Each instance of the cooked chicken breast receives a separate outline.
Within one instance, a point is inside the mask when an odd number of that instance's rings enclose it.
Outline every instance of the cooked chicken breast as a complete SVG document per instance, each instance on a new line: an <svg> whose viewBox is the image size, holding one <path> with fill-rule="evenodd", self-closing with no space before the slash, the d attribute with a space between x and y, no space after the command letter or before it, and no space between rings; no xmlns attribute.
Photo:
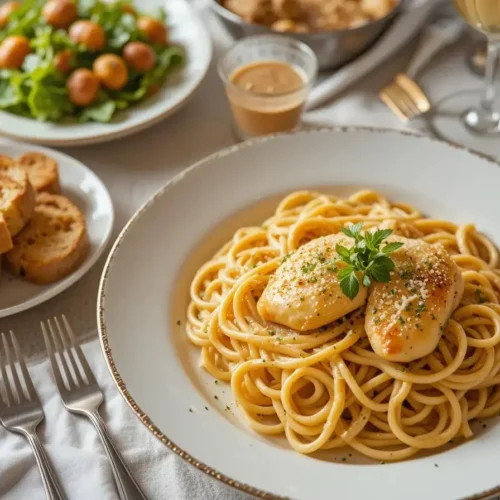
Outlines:
<svg viewBox="0 0 500 500"><path fill-rule="evenodd" d="M445 325L450 316L461 300L464 288L463 279L460 270L446 250L440 245L432 245L423 241L393 236L388 240L405 242L403 246L391 255L395 268L388 283L375 283L371 286L366 311L365 328L374 351L381 357L389 361L408 362L422 357L430 353L436 348Z"/></svg>
<svg viewBox="0 0 500 500"><path fill-rule="evenodd" d="M365 304L367 297L367 288L361 285L358 295L352 300L342 293L339 282L338 272L344 264L336 264L338 257L335 245L340 244L349 248L353 245L354 240L340 233L318 238L302 246L282 264L271 278L258 303L258 312L263 319L287 326L298 331L306 331L318 328L342 317Z"/></svg>

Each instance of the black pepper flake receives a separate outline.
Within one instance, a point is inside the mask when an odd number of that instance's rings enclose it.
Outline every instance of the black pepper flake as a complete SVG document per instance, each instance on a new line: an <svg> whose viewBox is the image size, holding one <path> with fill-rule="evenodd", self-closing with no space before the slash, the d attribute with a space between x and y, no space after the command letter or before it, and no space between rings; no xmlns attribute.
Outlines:
<svg viewBox="0 0 500 500"><path fill-rule="evenodd" d="M192 414L193 410L192 408L191 408L189 408L189 412L191 412Z"/></svg>
<svg viewBox="0 0 500 500"><path fill-rule="evenodd" d="M217 395L214 395L214 399L217 400L219 399Z"/></svg>
<svg viewBox="0 0 500 500"><path fill-rule="evenodd" d="M175 323L179 326L181 325L181 321L179 320Z"/></svg>
<svg viewBox="0 0 500 500"><path fill-rule="evenodd" d="M439 466L436 462L434 465L435 467L439 467Z"/></svg>
<svg viewBox="0 0 500 500"><path fill-rule="evenodd" d="M207 406L205 406L205 410L208 411L209 410Z"/></svg>

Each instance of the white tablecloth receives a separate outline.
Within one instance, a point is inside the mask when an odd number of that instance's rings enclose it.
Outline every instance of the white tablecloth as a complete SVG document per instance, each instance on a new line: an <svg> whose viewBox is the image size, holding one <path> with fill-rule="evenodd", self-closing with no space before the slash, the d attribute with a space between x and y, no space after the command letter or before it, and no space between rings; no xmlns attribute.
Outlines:
<svg viewBox="0 0 500 500"><path fill-rule="evenodd" d="M105 402L100 410L102 416L148 499L177 500L245 500L249 497L207 477L184 463L182 459L170 452L141 424L118 392L103 360L98 339L84 345L84 351L99 384L105 395ZM87 419L68 413L63 406L53 380L48 359L31 364L30 369L33 381L48 417L46 423L39 428L39 435L69 500L118 500L109 463L92 424ZM0 427L0 497L4 500L41 500L45 498L40 476L30 448L23 436L10 434Z"/></svg>
<svg viewBox="0 0 500 500"><path fill-rule="evenodd" d="M91 167L108 185L114 201L117 215L115 235L139 206L166 181L191 163L214 151L234 143L230 122L230 112L213 64L207 77L196 95L184 109L165 122L128 139L91 147L65 150ZM186 464L163 445L138 421L114 387L100 352L98 343L95 339L84 348L106 398L102 414L137 479L150 499L201 500L242 500L248 497L206 476ZM91 423L65 412L52 381L47 361L35 361L30 368L45 409L47 420L40 428L40 436L58 472L70 500L117 499L109 466ZM0 321L0 330L14 329L22 343L24 351L34 358L44 356L43 343L38 327L40 319L65 312L82 339L95 337L95 304L98 282L104 259L80 282L62 295L28 312ZM403 70L414 48L409 45L389 62L354 86L334 102L307 115L306 122L310 124L366 125L401 129L401 123L375 98L377 90L390 80L397 71ZM40 477L32 454L25 440L0 428L0 497L6 499L23 499L35 500L44 498ZM464 50L469 40L465 40L441 54L428 68L419 80L433 101L461 87L474 88L480 85L480 80L465 69ZM214 19L208 20L218 55L229 43Z"/></svg>

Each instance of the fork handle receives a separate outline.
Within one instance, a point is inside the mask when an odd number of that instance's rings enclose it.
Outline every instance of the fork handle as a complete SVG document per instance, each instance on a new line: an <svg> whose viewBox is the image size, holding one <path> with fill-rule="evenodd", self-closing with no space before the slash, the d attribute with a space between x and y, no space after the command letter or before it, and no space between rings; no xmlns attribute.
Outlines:
<svg viewBox="0 0 500 500"><path fill-rule="evenodd" d="M95 411L86 412L86 415L94 425L106 451L111 465L120 500L148 500L133 477L112 439L99 413L96 409Z"/></svg>
<svg viewBox="0 0 500 500"><path fill-rule="evenodd" d="M27 432L25 435L32 448L36 461L40 471L47 500L65 500L65 497L55 475L49 460L35 432Z"/></svg>

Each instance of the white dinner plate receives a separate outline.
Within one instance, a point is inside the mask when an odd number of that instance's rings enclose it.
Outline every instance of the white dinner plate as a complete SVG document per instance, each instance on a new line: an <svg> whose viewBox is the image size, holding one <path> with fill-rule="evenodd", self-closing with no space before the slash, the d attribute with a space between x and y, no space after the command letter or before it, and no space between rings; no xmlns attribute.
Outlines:
<svg viewBox="0 0 500 500"><path fill-rule="evenodd" d="M141 421L170 448L199 469L224 482L262 498L287 497L302 500L360 500L485 499L500 488L500 426L494 418L485 430L481 427L470 441L430 455L390 464L363 464L350 450L306 456L294 452L284 439L271 439L254 433L239 419L228 384L217 383L198 366L199 349L190 344L184 332L190 284L196 265L200 265L242 224L262 222L258 201L304 188L320 188L329 192L372 188L395 200L410 203L430 215L460 222L472 222L500 244L500 170L497 163L460 148L425 137L374 129L324 129L246 142L213 155L191 167L161 189L128 223L111 251L102 277L98 306L98 320L104 355L119 389ZM256 207L238 221L230 216L250 205ZM209 246L199 246L206 236L211 240ZM215 234L212 229L226 220Z"/></svg>
<svg viewBox="0 0 500 500"><path fill-rule="evenodd" d="M156 94L132 107L117 114L111 123L95 123L56 124L48 122L42 122L0 111L0 134L13 138L33 143L57 146L69 146L99 143L126 136L140 131L156 123L172 114L188 101L201 83L208 69L212 55L212 47L210 38L203 24L188 3L184 0L141 0L137 3L142 11L149 11L161 6L165 7L168 16L169 36L172 42L183 46L186 50L186 65L169 76L163 86Z"/></svg>
<svg viewBox="0 0 500 500"><path fill-rule="evenodd" d="M47 285L36 285L15 277L5 272L0 283L0 318L6 317L28 309L48 300L62 292L83 277L103 253L110 238L113 225L114 213L112 201L108 190L99 178L87 167L80 162L65 154L50 149L12 141L0 138L0 154L10 156L15 158L29 151L39 151L58 161L59 167L61 190L66 196L82 210L86 220L90 244L90 252L83 264L69 276L55 283Z"/></svg>

